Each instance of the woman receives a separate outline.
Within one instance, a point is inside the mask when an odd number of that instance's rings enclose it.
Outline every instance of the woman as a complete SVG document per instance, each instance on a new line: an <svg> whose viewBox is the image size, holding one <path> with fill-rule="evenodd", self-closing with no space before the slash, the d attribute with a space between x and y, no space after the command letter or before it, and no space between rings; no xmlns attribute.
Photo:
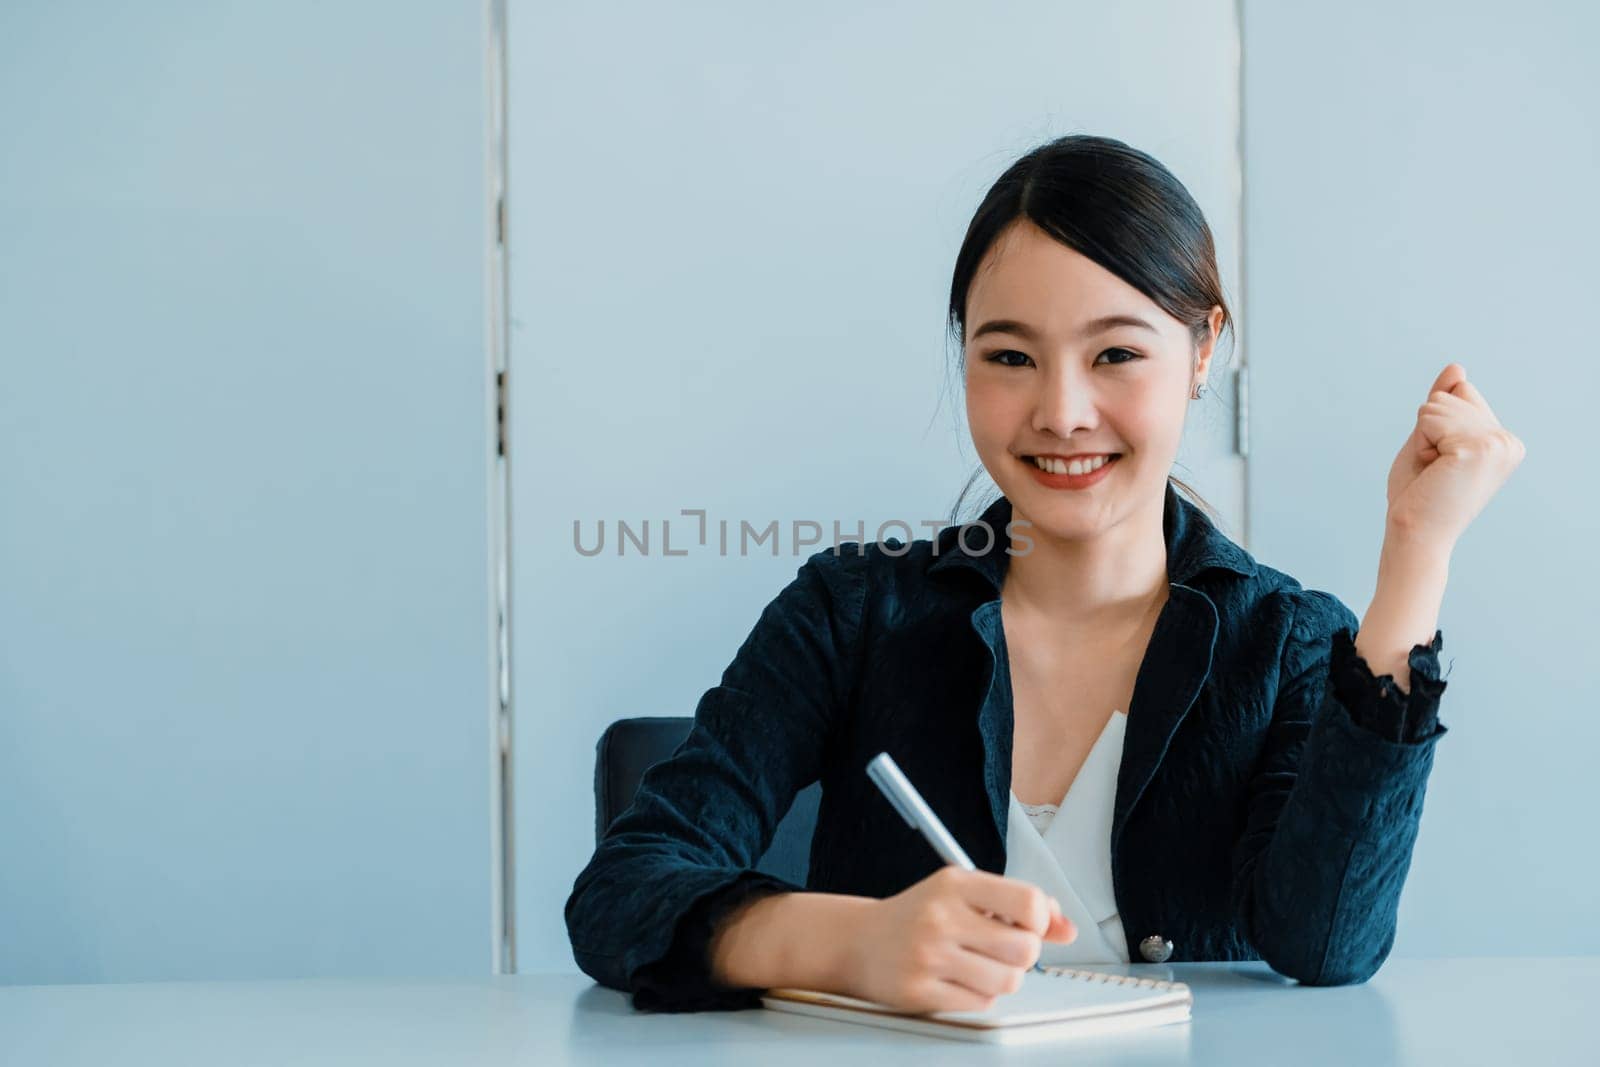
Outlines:
<svg viewBox="0 0 1600 1067"><path fill-rule="evenodd" d="M636 1007L665 1010L744 1007L774 985L833 990L915 1011L985 1008L1037 961L1099 963L1258 959L1307 985L1366 981L1388 955L1440 724L1437 620L1453 544L1525 454L1455 362L1440 373L1389 473L1387 521L1374 598L1360 622L1342 602L1256 561L1178 492L1171 474L1190 400L1202 396L1220 331L1231 326L1206 222L1184 187L1157 161L1113 139L1072 135L1039 147L1008 169L981 203L956 261L949 321L962 346L969 426L982 463L1003 493L977 523L945 527L933 541L850 543L814 554L765 610L721 678L699 701L692 733L671 759L650 770L577 879L565 913L577 963L599 982L633 992ZM863 768L878 751L889 751L980 868L946 868L871 786ZM797 791L818 779L824 785L805 888L752 869Z"/></svg>

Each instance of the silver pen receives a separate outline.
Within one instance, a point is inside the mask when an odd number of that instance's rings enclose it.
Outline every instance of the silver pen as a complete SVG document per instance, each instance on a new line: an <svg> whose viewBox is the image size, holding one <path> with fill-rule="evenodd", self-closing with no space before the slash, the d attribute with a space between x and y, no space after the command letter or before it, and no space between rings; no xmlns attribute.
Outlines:
<svg viewBox="0 0 1600 1067"><path fill-rule="evenodd" d="M903 773L886 751L872 759L867 766L867 774L910 826L921 834L945 862L969 870L976 870L975 865Z"/></svg>
<svg viewBox="0 0 1600 1067"><path fill-rule="evenodd" d="M867 767L867 774L906 822L923 836L945 863L974 871L975 865L886 751L871 759ZM1043 965L1037 960L1030 970L1045 971ZM1009 922L999 915L994 917Z"/></svg>

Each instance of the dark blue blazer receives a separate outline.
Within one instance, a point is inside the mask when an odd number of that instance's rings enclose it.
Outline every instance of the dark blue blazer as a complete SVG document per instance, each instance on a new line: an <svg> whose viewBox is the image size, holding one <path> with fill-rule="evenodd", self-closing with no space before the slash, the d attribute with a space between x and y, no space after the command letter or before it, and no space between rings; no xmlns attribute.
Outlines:
<svg viewBox="0 0 1600 1067"><path fill-rule="evenodd" d="M692 732L672 757L646 772L634 803L616 819L577 878L564 912L577 964L598 982L633 993L636 1007L669 1011L754 1006L759 990L721 988L710 979L707 943L717 921L752 893L802 889L886 898L938 869L937 855L897 815L863 772L873 755L889 751L982 870L1003 873L1012 758L1012 700L999 593L1009 557L1010 501L1001 496L974 524L944 527L933 540L848 543L813 554L762 613L720 680L699 699ZM1351 643L1360 620L1341 601L1256 561L1168 485L1163 522L1171 587L1135 681L1116 788L1111 838L1113 886L1131 960L1260 960L1301 983L1327 985L1365 981L1389 954L1436 742L1447 730L1436 718L1442 633L1410 650L1411 693L1370 674ZM752 870L797 791L819 779L823 785L806 888Z"/></svg>

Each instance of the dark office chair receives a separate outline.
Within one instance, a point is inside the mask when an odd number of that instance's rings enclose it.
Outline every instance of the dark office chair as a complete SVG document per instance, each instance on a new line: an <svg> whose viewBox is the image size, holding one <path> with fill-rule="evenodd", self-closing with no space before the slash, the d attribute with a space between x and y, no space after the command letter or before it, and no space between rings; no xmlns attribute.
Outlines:
<svg viewBox="0 0 1600 1067"><path fill-rule="evenodd" d="M611 822L632 802L642 775L650 766L669 757L689 733L694 721L689 717L635 717L615 721L603 733L597 745L595 784L597 842ZM810 849L821 793L820 783L814 783L799 792L792 805L776 829L773 840L756 865L757 869L800 885L806 884Z"/></svg>

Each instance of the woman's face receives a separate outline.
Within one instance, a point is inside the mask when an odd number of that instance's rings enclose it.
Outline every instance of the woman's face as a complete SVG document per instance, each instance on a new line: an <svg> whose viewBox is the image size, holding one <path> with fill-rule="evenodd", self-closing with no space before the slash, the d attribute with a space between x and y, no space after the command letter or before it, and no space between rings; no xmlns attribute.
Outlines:
<svg viewBox="0 0 1600 1067"><path fill-rule="evenodd" d="M1015 517L1033 522L1037 535L1074 539L1091 537L1162 497L1181 439L1192 383L1205 378L1222 311L1213 307L1210 340L1196 347L1188 328L1126 282L1022 218L1005 230L981 263L967 296L965 362L967 414L980 459L1013 507ZM1086 488L1069 487L1067 478L1045 474L1029 457L1118 455Z"/></svg>

